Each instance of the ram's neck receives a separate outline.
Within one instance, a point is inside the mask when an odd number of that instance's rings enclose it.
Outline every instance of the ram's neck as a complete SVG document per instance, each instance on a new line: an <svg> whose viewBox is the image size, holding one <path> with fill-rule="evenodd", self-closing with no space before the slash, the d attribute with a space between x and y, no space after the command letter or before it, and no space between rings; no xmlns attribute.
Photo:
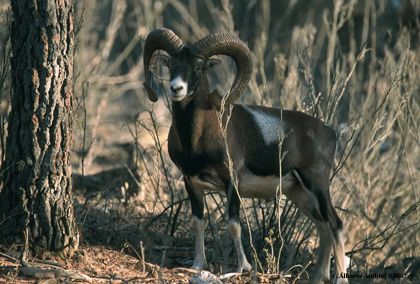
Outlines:
<svg viewBox="0 0 420 284"><path fill-rule="evenodd" d="M208 126L209 122L208 115L214 116L212 115L213 109L210 99L210 94L207 81L206 84L202 84L197 88L196 93L180 102L173 102L172 107L172 115L173 125L183 145L190 147L193 145L197 145L197 142L204 132L210 128Z"/></svg>

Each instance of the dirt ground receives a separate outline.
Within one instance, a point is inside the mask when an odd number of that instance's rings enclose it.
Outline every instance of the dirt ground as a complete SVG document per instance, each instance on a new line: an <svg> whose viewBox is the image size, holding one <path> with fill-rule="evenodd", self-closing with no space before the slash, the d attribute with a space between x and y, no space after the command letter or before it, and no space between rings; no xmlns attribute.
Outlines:
<svg viewBox="0 0 420 284"><path fill-rule="evenodd" d="M10 252L7 254L1 252L0 259L0 283L55 283L59 282L102 283L188 283L192 279L197 279L199 274L195 270L184 268L162 268L157 265L148 263L144 263L140 260L123 252L109 249L101 246L82 246L77 254L70 259L65 260L58 257L47 260L36 259L32 259L27 263L30 265L36 265L37 269L35 272L28 269L20 268L16 253ZM233 273L224 276L225 278L224 283L285 283L279 275L266 275L246 273L242 275L236 275ZM219 283L217 282L201 282L204 283Z"/></svg>
<svg viewBox="0 0 420 284"><path fill-rule="evenodd" d="M41 283L50 283L61 280L64 281L70 279L66 275L58 276L54 273L48 273L51 269L66 270L74 272L76 271L85 275L85 280L81 279L75 280L82 282L100 282L123 283L127 282L140 283L186 283L195 271L189 271L185 269L169 269L161 268L156 265L145 263L144 267L140 261L134 257L119 251L112 250L99 246L82 246L78 253L68 261L61 258L50 259L47 263L40 260L31 260L44 269L44 273L39 273L30 277L19 271L18 266L19 263L12 259L5 257L4 255L0 256L0 283L34 283L42 279Z"/></svg>

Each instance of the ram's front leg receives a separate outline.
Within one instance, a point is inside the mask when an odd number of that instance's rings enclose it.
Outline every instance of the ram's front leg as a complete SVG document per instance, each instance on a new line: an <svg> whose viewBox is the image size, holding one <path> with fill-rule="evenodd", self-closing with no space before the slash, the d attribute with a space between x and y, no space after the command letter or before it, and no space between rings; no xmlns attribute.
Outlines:
<svg viewBox="0 0 420 284"><path fill-rule="evenodd" d="M187 175L184 179L186 189L188 193L191 204L193 218L193 222L195 237L195 251L194 262L192 268L198 270L200 270L207 266L206 258L205 254L204 237L204 221L203 217L204 207L204 195L202 191L198 189L193 187L191 180Z"/></svg>
<svg viewBox="0 0 420 284"><path fill-rule="evenodd" d="M228 205L229 221L228 228L231 236L233 240L236 252L238 264L238 272L246 271L250 271L252 268L251 264L248 261L244 252L241 237L241 228L239 218L240 204L240 200L238 195L235 189L232 186L228 191Z"/></svg>

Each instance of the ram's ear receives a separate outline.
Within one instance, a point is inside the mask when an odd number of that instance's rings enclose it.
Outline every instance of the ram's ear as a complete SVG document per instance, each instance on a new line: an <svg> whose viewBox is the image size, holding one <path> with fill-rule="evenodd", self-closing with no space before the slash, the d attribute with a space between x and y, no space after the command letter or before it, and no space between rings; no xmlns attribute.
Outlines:
<svg viewBox="0 0 420 284"><path fill-rule="evenodd" d="M164 54L155 54L153 57L153 61L158 64L161 65L163 65L168 66L169 64L169 56Z"/></svg>
<svg viewBox="0 0 420 284"><path fill-rule="evenodd" d="M206 68L212 68L220 64L221 64L222 61L218 59L214 58L210 58L207 62L206 64Z"/></svg>
<svg viewBox="0 0 420 284"><path fill-rule="evenodd" d="M165 90L163 85L161 81L160 80L156 78L152 71L148 71L152 73L151 74L148 81L143 82L143 84L146 90L147 94L149 98L152 102L156 102L161 95L162 94L163 94ZM153 65L161 65L168 66L169 64L169 56L164 54L154 54L152 58Z"/></svg>
<svg viewBox="0 0 420 284"><path fill-rule="evenodd" d="M150 78L151 79L147 82L143 82L143 84L146 90L147 94L149 98L152 102L156 102L161 95L165 92L165 89L161 81L157 79L156 78L153 74Z"/></svg>

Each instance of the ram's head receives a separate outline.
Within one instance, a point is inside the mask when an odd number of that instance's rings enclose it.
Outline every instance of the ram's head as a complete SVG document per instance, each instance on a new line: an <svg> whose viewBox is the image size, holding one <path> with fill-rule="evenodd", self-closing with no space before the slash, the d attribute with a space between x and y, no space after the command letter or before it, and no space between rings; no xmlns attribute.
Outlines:
<svg viewBox="0 0 420 284"><path fill-rule="evenodd" d="M215 55L226 55L231 57L235 62L237 69L236 77L228 94L227 103L233 103L241 94L245 88L252 74L252 54L244 43L235 36L227 33L221 33L211 34L191 45L186 45L172 30L162 28L150 32L145 42L144 55L145 85L149 99L154 102L158 99L157 92L159 88L160 84L153 75L149 68L154 53L158 50L164 50L169 56L167 57L161 56L165 64L169 67L170 73L170 82L171 98L176 101L180 101L189 96L197 96L196 90L206 75L206 71L211 67L219 63L220 61L211 57Z"/></svg>

